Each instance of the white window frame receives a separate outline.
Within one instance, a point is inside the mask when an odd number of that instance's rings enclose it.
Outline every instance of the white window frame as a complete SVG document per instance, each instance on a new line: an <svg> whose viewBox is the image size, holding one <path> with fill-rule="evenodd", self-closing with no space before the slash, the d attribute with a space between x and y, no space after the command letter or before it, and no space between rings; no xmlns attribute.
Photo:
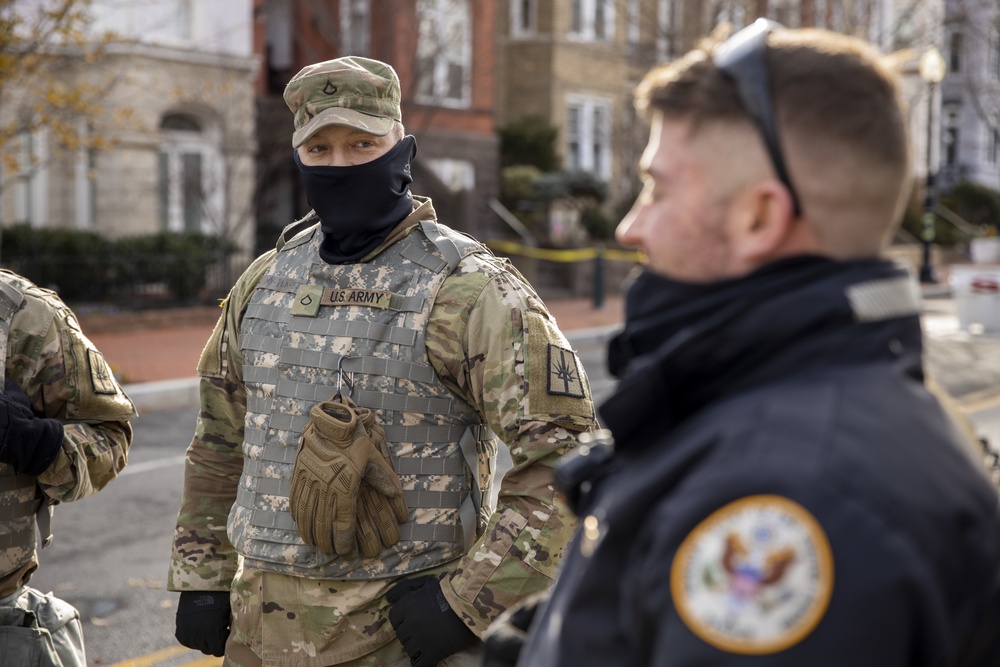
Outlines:
<svg viewBox="0 0 1000 667"><path fill-rule="evenodd" d="M1000 160L1000 130L997 125L998 118L996 113L990 115L989 119L983 121L983 163L994 168Z"/></svg>
<svg viewBox="0 0 1000 667"><path fill-rule="evenodd" d="M74 207L75 225L77 229L90 230L95 227L96 215L95 211L96 199L96 150L89 145L91 131L86 122L81 120L78 125L78 133L83 140L76 154L74 166Z"/></svg>
<svg viewBox="0 0 1000 667"><path fill-rule="evenodd" d="M43 128L32 132L23 132L17 136L18 172L14 176L14 223L39 228L48 226L49 206L48 190L49 186L49 167L48 132Z"/></svg>
<svg viewBox="0 0 1000 667"><path fill-rule="evenodd" d="M419 103L454 108L469 108L471 103L472 39L472 8L470 0L418 0L417 92L416 99ZM453 68L459 68L461 77L459 97L450 95L449 80ZM430 77L430 94L424 88L426 77Z"/></svg>
<svg viewBox="0 0 1000 667"><path fill-rule="evenodd" d="M731 24L734 32L745 26L746 12L742 2L738 0L723 0L718 7L717 14L716 25L727 22ZM772 6L769 11L772 15L777 10Z"/></svg>
<svg viewBox="0 0 1000 667"><path fill-rule="evenodd" d="M371 44L371 0L341 0L340 5L341 49L345 55L365 55L370 52Z"/></svg>
<svg viewBox="0 0 1000 667"><path fill-rule="evenodd" d="M639 43L641 35L641 10L642 0L628 0L627 9L627 26L626 35L627 43L631 45L635 45Z"/></svg>
<svg viewBox="0 0 1000 667"><path fill-rule="evenodd" d="M537 31L537 0L509 0L509 6L510 28L509 33L511 37L518 38L527 37L535 35Z"/></svg>
<svg viewBox="0 0 1000 667"><path fill-rule="evenodd" d="M679 55L680 46L678 42L681 31L681 18L677 0L657 0L657 60L664 61Z"/></svg>
<svg viewBox="0 0 1000 667"><path fill-rule="evenodd" d="M611 42L615 41L615 0L570 0L570 6L571 11L569 37L582 41ZM578 25L574 25L574 16L578 11L580 19ZM603 13L603 23L599 20Z"/></svg>
<svg viewBox="0 0 1000 667"><path fill-rule="evenodd" d="M209 234L219 232L214 227L221 224L225 190L228 186L219 149L211 138L212 133L203 126L200 132L170 129L162 130L163 140L159 147L157 159L166 154L167 162L167 202L166 231L176 232L193 231ZM195 155L200 157L202 199L197 230L190 229L185 218L185 200L183 163L184 156ZM162 188L162 181L157 185Z"/></svg>
<svg viewBox="0 0 1000 667"><path fill-rule="evenodd" d="M827 23L826 21L827 15L827 0L814 0L813 10L814 12L814 27L819 28L825 28Z"/></svg>
<svg viewBox="0 0 1000 667"><path fill-rule="evenodd" d="M572 94L566 96L566 142L565 146L566 168L570 170L578 170L590 172L607 182L612 178L612 139L614 124L614 104L610 98ZM574 110L578 111L579 125L575 128L569 123ZM598 128L596 121L599 112L604 115ZM578 147L576 153L571 148L575 141ZM599 156L595 149L599 145Z"/></svg>

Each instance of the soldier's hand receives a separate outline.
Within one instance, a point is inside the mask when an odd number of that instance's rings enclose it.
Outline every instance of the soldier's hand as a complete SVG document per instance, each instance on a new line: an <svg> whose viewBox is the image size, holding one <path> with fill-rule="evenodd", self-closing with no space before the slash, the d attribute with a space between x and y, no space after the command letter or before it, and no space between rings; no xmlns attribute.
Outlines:
<svg viewBox="0 0 1000 667"><path fill-rule="evenodd" d="M303 430L302 445L296 459L289 499L290 511L304 541L326 553L352 557L357 554L358 498L362 481L387 498L402 497L402 485L387 456L382 428L375 428L369 411L358 408L349 398L336 397L312 407L309 422ZM365 428L365 421L371 422L372 429Z"/></svg>
<svg viewBox="0 0 1000 667"><path fill-rule="evenodd" d="M205 654L220 657L224 655L226 643L230 632L231 614L230 597L229 592L219 591L188 591L180 593L176 618L175 639L184 646L200 651Z"/></svg>
<svg viewBox="0 0 1000 667"><path fill-rule="evenodd" d="M515 667L528 634L528 630L538 610L548 597L548 590L524 599L520 604L505 611L492 623L484 635L484 659L481 667Z"/></svg>
<svg viewBox="0 0 1000 667"><path fill-rule="evenodd" d="M437 576L429 575L402 581L388 590L386 597L392 605L389 611L389 619L413 667L433 667L447 657L473 644L477 637L452 609L444 597Z"/></svg>
<svg viewBox="0 0 1000 667"><path fill-rule="evenodd" d="M9 379L5 379L3 393L0 397L0 462L10 464L18 474L37 476L47 469L57 456L63 441L64 431L62 423L56 419L38 417L32 410L28 397L18 385Z"/></svg>

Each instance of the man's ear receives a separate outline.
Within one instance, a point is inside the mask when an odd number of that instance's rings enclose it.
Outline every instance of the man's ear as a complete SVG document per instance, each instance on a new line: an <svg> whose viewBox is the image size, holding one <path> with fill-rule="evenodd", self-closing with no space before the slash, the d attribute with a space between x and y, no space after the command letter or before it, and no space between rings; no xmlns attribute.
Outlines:
<svg viewBox="0 0 1000 667"><path fill-rule="evenodd" d="M794 244L795 231L799 222L795 217L790 192L778 181L769 179L751 186L740 195L730 213L730 231L734 258L744 266L751 270L787 255Z"/></svg>

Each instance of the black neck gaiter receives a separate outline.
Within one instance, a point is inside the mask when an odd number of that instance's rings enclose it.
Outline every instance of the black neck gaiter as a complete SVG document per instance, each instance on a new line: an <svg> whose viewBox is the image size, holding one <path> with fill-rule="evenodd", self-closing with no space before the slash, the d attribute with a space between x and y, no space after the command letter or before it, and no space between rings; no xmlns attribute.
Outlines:
<svg viewBox="0 0 1000 667"><path fill-rule="evenodd" d="M302 165L296 149L293 154L309 204L319 217L324 237L319 253L324 262L338 264L359 260L379 245L393 228L412 211L413 201L408 185L412 182L410 163L416 152L415 137L408 135L399 141L388 153L364 164L343 167Z"/></svg>

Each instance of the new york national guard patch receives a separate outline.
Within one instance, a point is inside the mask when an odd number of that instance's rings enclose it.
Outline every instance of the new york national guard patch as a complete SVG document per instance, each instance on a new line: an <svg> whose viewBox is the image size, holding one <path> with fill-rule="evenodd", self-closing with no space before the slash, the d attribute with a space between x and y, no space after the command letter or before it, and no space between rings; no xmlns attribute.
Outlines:
<svg viewBox="0 0 1000 667"><path fill-rule="evenodd" d="M579 398L584 398L586 394L583 385L576 353L572 350L562 348L549 342L548 349L548 379L547 388L549 394Z"/></svg>
<svg viewBox="0 0 1000 667"><path fill-rule="evenodd" d="M104 357L100 352L94 349L87 349L88 363L93 390L95 394L104 394L113 395L118 393L117 386L111 369Z"/></svg>
<svg viewBox="0 0 1000 667"><path fill-rule="evenodd" d="M781 496L759 495L742 498L717 510L692 530L678 549L671 570L671 590L674 603L683 621L694 634L713 647L734 653L756 655L775 653L791 647L809 635L824 615L832 592L833 562L828 540L817 520L799 504Z"/></svg>

